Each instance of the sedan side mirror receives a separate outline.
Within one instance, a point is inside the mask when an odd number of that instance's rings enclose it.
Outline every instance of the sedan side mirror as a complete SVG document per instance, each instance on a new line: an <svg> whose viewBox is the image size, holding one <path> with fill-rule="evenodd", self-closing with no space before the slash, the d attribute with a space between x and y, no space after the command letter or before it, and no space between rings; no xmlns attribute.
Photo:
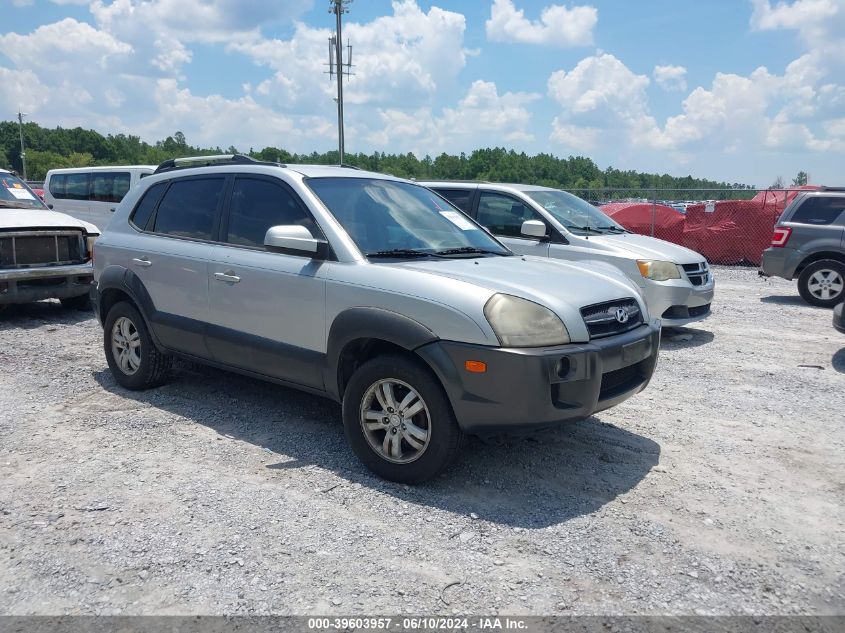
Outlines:
<svg viewBox="0 0 845 633"><path fill-rule="evenodd" d="M547 231L546 225L542 221L536 220L527 220L522 223L521 228L521 234L524 236L541 239L546 237Z"/></svg>
<svg viewBox="0 0 845 633"><path fill-rule="evenodd" d="M271 227L265 233L264 245L268 251L277 252L285 254L309 257L315 259L326 259L328 254L328 243L323 240L316 239L306 227L299 225L280 225Z"/></svg>

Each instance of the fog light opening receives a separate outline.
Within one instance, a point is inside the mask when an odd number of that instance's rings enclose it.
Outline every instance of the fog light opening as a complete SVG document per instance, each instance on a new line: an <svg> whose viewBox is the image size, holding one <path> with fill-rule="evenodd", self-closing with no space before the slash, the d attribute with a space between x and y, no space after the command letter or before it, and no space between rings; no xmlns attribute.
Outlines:
<svg viewBox="0 0 845 633"><path fill-rule="evenodd" d="M563 357L558 361L556 369L558 377L564 378L570 373L571 369L571 360L567 357Z"/></svg>

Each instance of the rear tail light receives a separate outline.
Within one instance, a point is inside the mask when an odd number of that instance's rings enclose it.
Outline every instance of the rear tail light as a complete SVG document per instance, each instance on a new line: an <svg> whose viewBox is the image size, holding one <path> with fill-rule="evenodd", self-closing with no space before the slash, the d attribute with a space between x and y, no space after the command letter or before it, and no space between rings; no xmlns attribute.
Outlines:
<svg viewBox="0 0 845 633"><path fill-rule="evenodd" d="M771 245L773 247L781 247L785 246L788 241L792 231L791 227L775 227Z"/></svg>

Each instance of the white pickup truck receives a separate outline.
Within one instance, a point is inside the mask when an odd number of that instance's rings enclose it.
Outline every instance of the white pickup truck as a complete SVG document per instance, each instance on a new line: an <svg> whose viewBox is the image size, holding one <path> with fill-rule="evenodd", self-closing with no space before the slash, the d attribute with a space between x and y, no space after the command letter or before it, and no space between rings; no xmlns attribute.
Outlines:
<svg viewBox="0 0 845 633"><path fill-rule="evenodd" d="M99 236L99 229L91 224L48 209L38 196L20 179L8 171L0 170L0 310L9 304L28 303L43 299L58 298L66 308L86 309L90 307L89 291L93 279L92 258L93 241Z"/></svg>

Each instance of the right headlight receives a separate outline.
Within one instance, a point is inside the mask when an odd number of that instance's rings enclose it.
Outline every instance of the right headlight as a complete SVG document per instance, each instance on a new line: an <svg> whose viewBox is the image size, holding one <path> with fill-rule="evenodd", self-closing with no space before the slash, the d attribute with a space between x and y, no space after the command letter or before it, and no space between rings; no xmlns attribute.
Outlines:
<svg viewBox="0 0 845 633"><path fill-rule="evenodd" d="M637 260L637 265L641 274L645 278L655 281L665 281L671 279L680 279L680 272L677 264L669 261L649 260Z"/></svg>
<svg viewBox="0 0 845 633"><path fill-rule="evenodd" d="M487 301L483 312L503 347L536 347L566 344L570 342L568 331L559 317L549 309L531 301L506 294L496 294Z"/></svg>

